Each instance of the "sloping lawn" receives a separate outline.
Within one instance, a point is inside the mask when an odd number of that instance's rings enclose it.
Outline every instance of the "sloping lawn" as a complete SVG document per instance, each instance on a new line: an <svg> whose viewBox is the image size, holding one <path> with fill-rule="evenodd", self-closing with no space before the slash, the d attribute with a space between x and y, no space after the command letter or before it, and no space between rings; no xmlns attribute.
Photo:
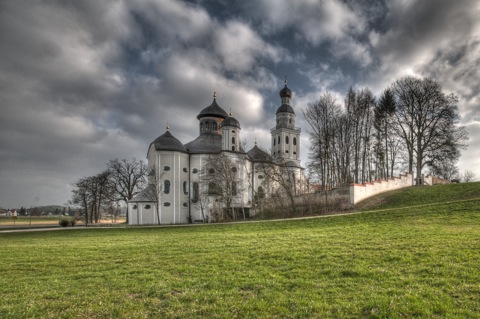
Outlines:
<svg viewBox="0 0 480 319"><path fill-rule="evenodd" d="M0 234L0 318L478 318L480 311L480 199L445 204L304 220L189 227L112 229L68 229L51 232Z"/></svg>

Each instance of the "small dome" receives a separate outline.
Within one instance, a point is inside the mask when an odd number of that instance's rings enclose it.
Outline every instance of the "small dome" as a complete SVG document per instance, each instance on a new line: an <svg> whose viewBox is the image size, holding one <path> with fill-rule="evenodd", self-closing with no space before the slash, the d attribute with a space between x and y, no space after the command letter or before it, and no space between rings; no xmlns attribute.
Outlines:
<svg viewBox="0 0 480 319"><path fill-rule="evenodd" d="M252 161L255 162L272 162L272 158L269 154L262 150L256 145L253 148L247 152L247 154Z"/></svg>
<svg viewBox="0 0 480 319"><path fill-rule="evenodd" d="M286 96L290 98L292 97L292 93L290 89L288 88L286 82L285 85L283 89L279 91L279 93L280 97L284 97Z"/></svg>
<svg viewBox="0 0 480 319"><path fill-rule="evenodd" d="M292 106L291 106L287 104L284 104L280 106L277 110L276 114L281 113L290 113L295 114L294 110L293 110Z"/></svg>
<svg viewBox="0 0 480 319"><path fill-rule="evenodd" d="M217 104L215 96L213 101L212 104L203 109L197 117L197 119L208 116L219 117L224 119L228 117L228 114Z"/></svg>
<svg viewBox="0 0 480 319"><path fill-rule="evenodd" d="M234 117L230 116L226 118L222 124L222 127L228 126L237 127L239 129L240 129L240 125L238 121Z"/></svg>
<svg viewBox="0 0 480 319"><path fill-rule="evenodd" d="M165 133L153 141L152 144L154 145L156 150L166 150L183 152L187 153L187 150L183 144L177 139L167 130Z"/></svg>

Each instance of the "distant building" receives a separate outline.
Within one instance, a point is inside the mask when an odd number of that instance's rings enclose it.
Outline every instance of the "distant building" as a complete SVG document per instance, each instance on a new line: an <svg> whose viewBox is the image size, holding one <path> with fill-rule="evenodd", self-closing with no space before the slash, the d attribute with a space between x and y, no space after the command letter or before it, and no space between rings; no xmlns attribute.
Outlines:
<svg viewBox="0 0 480 319"><path fill-rule="evenodd" d="M206 160L210 155L224 153L236 164L235 171L240 182L239 193L235 196L233 207L249 210L252 206L254 194L258 192L265 192L262 185L264 178L257 168L256 163L270 161L287 166L294 172L297 187L306 183L302 168L300 164L300 136L301 130L295 126L295 113L290 103L292 93L285 81L285 86L280 92L281 104L276 113L276 125L271 131L271 154L266 153L256 145L247 152L240 147L241 127L239 121L225 111L217 102L215 93L212 104L201 110L197 117L199 124L199 136L191 142L184 144L172 135L168 127L166 132L153 141L149 146L147 156L149 168L156 172L156 186L152 184L131 200L128 204L129 223L133 225L144 224L179 224L203 220L202 211L198 204L200 191L209 186L202 184L199 175ZM208 220L212 220L211 212L214 206L219 204L213 197L204 208ZM155 186L160 196L152 196L156 191Z"/></svg>

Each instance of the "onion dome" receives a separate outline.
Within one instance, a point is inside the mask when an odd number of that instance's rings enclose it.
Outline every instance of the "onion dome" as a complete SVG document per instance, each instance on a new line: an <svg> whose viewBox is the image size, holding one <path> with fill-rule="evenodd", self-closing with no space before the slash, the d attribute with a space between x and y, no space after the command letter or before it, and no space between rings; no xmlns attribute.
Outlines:
<svg viewBox="0 0 480 319"><path fill-rule="evenodd" d="M229 126L234 127L238 127L236 128L240 129L240 125L238 121L238 120L233 117L231 111L229 115L224 121L223 120L222 127Z"/></svg>
<svg viewBox="0 0 480 319"><path fill-rule="evenodd" d="M291 113L295 114L294 110L293 110L292 106L291 106L288 104L282 104L277 110L276 114L281 113Z"/></svg>
<svg viewBox="0 0 480 319"><path fill-rule="evenodd" d="M293 109L289 104L290 100L292 96L292 92L287 86L287 81L285 78L285 85L283 89L279 91L279 94L281 98L282 104L277 110L276 114L281 113L290 113L295 114Z"/></svg>
<svg viewBox="0 0 480 319"><path fill-rule="evenodd" d="M284 88L279 91L280 98L281 97L287 97L291 98L292 97L292 93L290 89L287 86L287 84L285 80L285 84Z"/></svg>
<svg viewBox="0 0 480 319"><path fill-rule="evenodd" d="M157 151L163 150L176 151L183 152L187 153L187 150L183 144L176 138L172 135L168 129L167 130L167 131L152 142L152 143Z"/></svg>
<svg viewBox="0 0 480 319"><path fill-rule="evenodd" d="M216 99L216 93L214 93L214 99L211 105L210 105L203 109L197 117L197 119L198 119L209 116L215 117L219 117L224 119L228 117L228 114L217 104Z"/></svg>

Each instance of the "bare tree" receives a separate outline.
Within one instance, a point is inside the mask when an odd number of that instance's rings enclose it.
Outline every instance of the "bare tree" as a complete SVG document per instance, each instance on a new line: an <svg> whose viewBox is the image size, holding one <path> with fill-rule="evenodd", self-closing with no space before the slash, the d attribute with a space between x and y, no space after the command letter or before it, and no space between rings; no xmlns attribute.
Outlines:
<svg viewBox="0 0 480 319"><path fill-rule="evenodd" d="M444 94L439 83L428 78L423 79L407 76L396 81L392 87L396 100L395 122L398 133L401 137L408 151L409 161L409 170L413 171L414 162L416 167L416 174L418 181L426 164L431 164L443 159L438 156L439 153L455 155L458 149L465 147L464 141L467 137L465 129L457 125L459 118L457 103L457 96Z"/></svg>
<svg viewBox="0 0 480 319"><path fill-rule="evenodd" d="M387 88L383 93L374 110L374 125L376 132L375 136L377 140L376 151L377 159L380 167L380 172L379 177L384 178L392 177L396 157L396 153L398 142L395 134L391 134L393 130L392 125L392 120L395 110L395 98L391 89Z"/></svg>
<svg viewBox="0 0 480 319"><path fill-rule="evenodd" d="M295 212L296 208L294 197L297 193L297 190L301 187L297 183L297 173L299 172L299 168L293 165L289 162L281 164L276 164L272 162L262 162L257 164L259 169L265 177L267 183L274 189L276 189L271 196L276 197L281 201L280 199L286 197L288 201L288 208L291 212Z"/></svg>
<svg viewBox="0 0 480 319"><path fill-rule="evenodd" d="M146 185L146 177L148 168L143 161L134 159L128 162L126 159L118 160L119 159L110 160L107 166L110 173L110 180L116 201L123 201L126 203L141 191ZM128 223L128 213L127 211L127 225Z"/></svg>
<svg viewBox="0 0 480 319"><path fill-rule="evenodd" d="M85 222L86 224L95 222L96 223L100 221L102 211L106 210L110 205L112 201L112 190L109 184L110 173L107 170L94 176L87 177L81 179L74 184L76 188L71 192L73 193L71 203L79 206L83 209L85 216Z"/></svg>
<svg viewBox="0 0 480 319"><path fill-rule="evenodd" d="M470 182L474 181L476 179L476 175L473 171L469 170L465 170L462 175L462 181L467 183Z"/></svg>
<svg viewBox="0 0 480 319"><path fill-rule="evenodd" d="M231 213L231 218L235 220L236 216L234 211L232 208L234 201L242 191L243 187L238 178L238 166L233 159L224 153L222 153L209 155L200 171L199 180L203 185L208 187L208 195L215 198L224 204L228 215ZM225 219L224 214L221 219Z"/></svg>
<svg viewBox="0 0 480 319"><path fill-rule="evenodd" d="M162 179L165 173L164 171L160 172L154 168L149 171L148 175L148 184L143 192L146 198L150 201L154 203L157 219L157 223L161 225L160 218L160 209L162 194L164 192L169 192L170 189L166 190L164 186L170 187L170 184L164 185L164 181Z"/></svg>

